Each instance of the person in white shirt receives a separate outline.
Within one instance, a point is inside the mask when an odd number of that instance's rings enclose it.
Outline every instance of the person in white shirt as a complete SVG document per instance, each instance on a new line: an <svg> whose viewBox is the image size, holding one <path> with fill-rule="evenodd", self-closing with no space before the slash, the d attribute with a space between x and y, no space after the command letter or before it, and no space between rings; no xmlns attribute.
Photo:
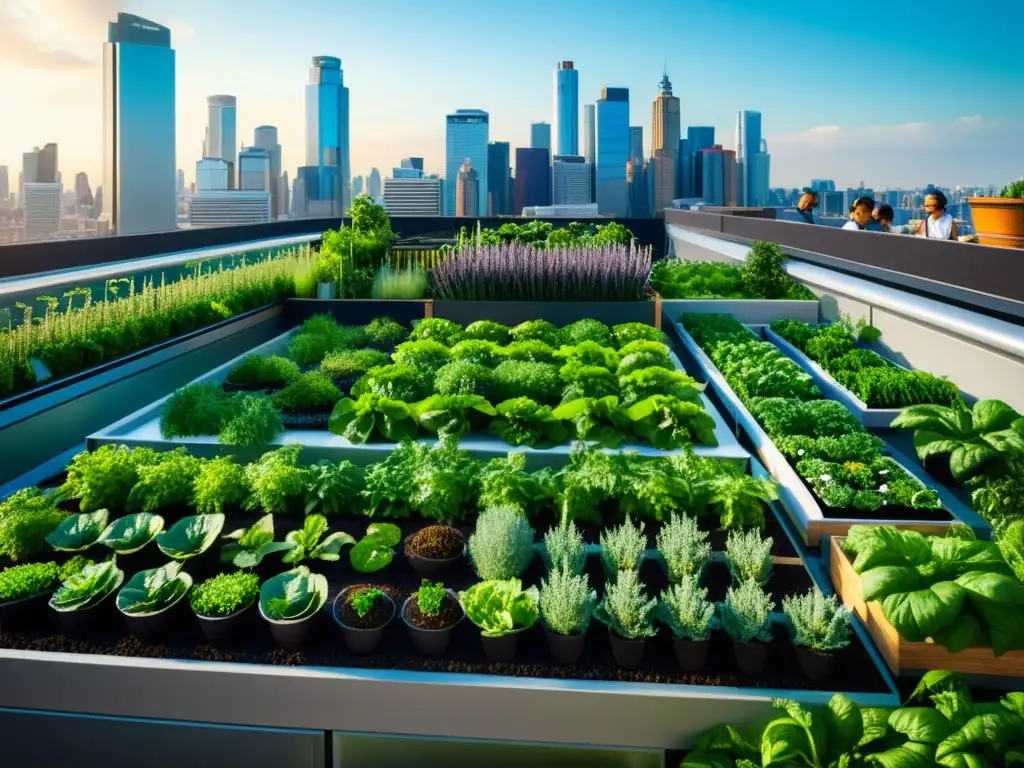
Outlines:
<svg viewBox="0 0 1024 768"><path fill-rule="evenodd" d="M848 230L864 231L868 229L869 225L873 223L872 215L875 204L873 199L868 197L859 197L852 203L850 214L850 220L842 228Z"/></svg>
<svg viewBox="0 0 1024 768"><path fill-rule="evenodd" d="M958 232L956 224L951 215L946 211L947 199L942 192L936 190L925 195L924 208L927 216L922 223L918 235L926 238L958 241Z"/></svg>

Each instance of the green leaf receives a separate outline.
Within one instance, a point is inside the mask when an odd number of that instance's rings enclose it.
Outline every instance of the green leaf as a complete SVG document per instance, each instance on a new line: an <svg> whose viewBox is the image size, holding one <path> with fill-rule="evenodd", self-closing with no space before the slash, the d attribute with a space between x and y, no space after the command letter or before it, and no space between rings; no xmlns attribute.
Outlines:
<svg viewBox="0 0 1024 768"><path fill-rule="evenodd" d="M63 519L56 529L46 536L46 541L54 550L75 552L84 550L95 544L108 524L109 513L107 509L100 509L95 512L71 515Z"/></svg>
<svg viewBox="0 0 1024 768"><path fill-rule="evenodd" d="M367 536L371 536L376 538L382 547L396 547L401 541L401 529L396 525L389 523L376 523L369 525L366 531Z"/></svg>
<svg viewBox="0 0 1024 768"><path fill-rule="evenodd" d="M99 603L122 583L124 576L124 572L117 568L115 560L112 558L106 561L87 566L69 577L54 593L49 602L50 607L57 612L67 612L89 608Z"/></svg>
<svg viewBox="0 0 1024 768"><path fill-rule="evenodd" d="M934 746L910 742L905 745L867 756L866 759L870 764L880 766L884 768L933 768L934 764L933 758Z"/></svg>
<svg viewBox="0 0 1024 768"><path fill-rule="evenodd" d="M182 599L192 585L192 579L189 574L181 571L181 562L173 561L161 567L137 572L120 591L117 597L117 606L122 612L135 615L159 612L172 606Z"/></svg>
<svg viewBox="0 0 1024 768"><path fill-rule="evenodd" d="M857 746L862 747L885 737L889 732L888 720L893 709L883 707L865 707L861 709L864 731L862 738L858 742Z"/></svg>
<svg viewBox="0 0 1024 768"><path fill-rule="evenodd" d="M254 550L245 550L236 545L227 545L222 552L222 561L232 562L237 568L245 569L255 568L267 555L290 550L294 547L290 542L269 542Z"/></svg>
<svg viewBox="0 0 1024 768"><path fill-rule="evenodd" d="M315 548L312 555L313 559L319 559L325 561L336 561L340 559L340 552L343 547L347 545L355 545L356 541L352 536L344 532L336 532L326 537L322 543Z"/></svg>
<svg viewBox="0 0 1024 768"><path fill-rule="evenodd" d="M928 540L919 533L912 531L905 531L886 526L855 526L851 528L845 544L846 548L858 554L853 564L854 569L858 574L882 566L914 566L928 562L932 556L932 550Z"/></svg>
<svg viewBox="0 0 1024 768"><path fill-rule="evenodd" d="M955 582L939 582L926 589L889 595L881 603L886 616L903 638L911 642L923 642L941 629L952 624L956 617L961 611L966 594L965 590Z"/></svg>
<svg viewBox="0 0 1024 768"><path fill-rule="evenodd" d="M1020 744L1024 738L1024 720L1008 712L977 715L973 717L960 729L941 742L935 751L935 760L940 765L955 768L973 765L969 760L972 752L977 754L978 748L990 745L1004 747L1014 744Z"/></svg>
<svg viewBox="0 0 1024 768"><path fill-rule="evenodd" d="M992 448L986 445L968 444L957 447L950 456L950 470L955 479L966 479L976 474L987 461L998 457L998 453Z"/></svg>
<svg viewBox="0 0 1024 768"><path fill-rule="evenodd" d="M835 693L829 702L826 714L827 742L829 754L834 758L855 748L864 736L864 722L860 706L846 695L841 693Z"/></svg>
<svg viewBox="0 0 1024 768"><path fill-rule="evenodd" d="M864 601L881 600L893 594L909 592L916 590L922 585L923 579L915 568L908 566L882 566L873 568L861 574L861 582Z"/></svg>
<svg viewBox="0 0 1024 768"><path fill-rule="evenodd" d="M971 413L974 431L981 433L988 433L1009 428L1020 415L1014 409L1004 402L999 400L980 400L975 403Z"/></svg>
<svg viewBox="0 0 1024 768"><path fill-rule="evenodd" d="M376 537L368 536L363 539L350 550L350 561L354 569L361 573L371 573L381 570L391 563L394 557L394 550L383 545Z"/></svg>
<svg viewBox="0 0 1024 768"><path fill-rule="evenodd" d="M105 545L119 554L129 554L140 550L153 540L164 527L164 519L158 515L147 513L137 513L120 518L111 523L99 537L98 542Z"/></svg>
<svg viewBox="0 0 1024 768"><path fill-rule="evenodd" d="M906 707L895 711L890 715L889 725L893 730L906 736L910 741L925 744L937 745L955 730L955 726L951 723L939 712L934 709L926 707Z"/></svg>
<svg viewBox="0 0 1024 768"><path fill-rule="evenodd" d="M305 619L318 612L326 602L328 587L326 577L312 573L304 565L280 574L264 582L260 589L260 605L264 615L269 619L279 621L297 621Z"/></svg>
<svg viewBox="0 0 1024 768"><path fill-rule="evenodd" d="M952 653L958 653L970 647L986 645L986 634L980 622L973 616L969 614L961 613L950 626L936 632L933 639L939 644L944 646Z"/></svg>
<svg viewBox="0 0 1024 768"><path fill-rule="evenodd" d="M680 764L680 768L735 768L735 761L725 753L696 750L689 753Z"/></svg>
<svg viewBox="0 0 1024 768"><path fill-rule="evenodd" d="M201 554L211 547L221 533L225 520L224 514L206 514L182 518L168 530L159 534L156 539L158 548L165 554L177 560L184 560Z"/></svg>
<svg viewBox="0 0 1024 768"><path fill-rule="evenodd" d="M735 727L725 724L719 724L700 734L695 740L695 750L706 752L724 752L736 758L749 759L756 759L759 753L757 748L745 739Z"/></svg>
<svg viewBox="0 0 1024 768"><path fill-rule="evenodd" d="M812 765L812 747L806 729L792 718L780 718L769 723L762 734L761 757L764 766L808 763Z"/></svg>

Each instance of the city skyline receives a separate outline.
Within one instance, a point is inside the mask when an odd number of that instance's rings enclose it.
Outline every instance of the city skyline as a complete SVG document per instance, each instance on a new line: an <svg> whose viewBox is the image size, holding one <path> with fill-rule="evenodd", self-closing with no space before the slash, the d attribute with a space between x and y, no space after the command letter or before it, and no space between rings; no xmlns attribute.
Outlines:
<svg viewBox="0 0 1024 768"><path fill-rule="evenodd" d="M83 171L96 181L102 178L102 47L107 23L121 10L150 17L171 28L177 55L177 166L191 182L207 119L207 96L222 93L237 97L239 146L252 144L254 127L267 124L279 127L283 169L292 173L304 163L304 89L310 56L340 57L351 96L351 176L392 168L405 156L423 156L427 173L445 174L445 116L459 109L482 109L491 115L489 138L528 148L531 122L552 122L552 72L555 61L572 60L579 73L579 109L596 102L603 86L630 90L630 124L643 126L646 146L651 146L651 105L666 67L681 101L681 126L712 125L724 147L735 149L735 115L741 109L761 111L772 160L772 186L803 186L813 177L833 178L843 188L865 181L875 187L1006 183L1024 170L1024 105L999 95L1021 90L1024 78L1013 65L1012 19L1024 19L1024 10L1000 6L995 14L982 13L991 0L976 2L977 24L935 30L933 37L921 38L916 4L892 3L884 26L823 8L810 18L795 18L789 6L778 2L692 2L683 10L660 0L644 3L645 11L660 14L658 26L635 53L619 40L620 55L606 52L607 41L619 35L624 15L605 3L564 2L558 9L558 30L539 29L527 44L513 48L516 67L502 66L494 57L494 39L470 39L454 53L425 65L416 45L381 47L370 32L399 17L427 39L459 17L484 19L503 40L515 19L550 7L528 0L512 11L488 10L457 0L436 11L398 0L381 3L349 19L334 4L310 0L282 15L274 2L252 0L243 15L182 0L169 9L152 0L91 0L88 4L51 0L15 4L7 0L0 8L0 102L24 118L5 124L0 164L10 166L13 188L23 152L50 142L58 143L64 179ZM249 32L279 40L300 40L263 57ZM763 62L788 51L790 64L765 75ZM672 30L700 29L684 47L672 40ZM925 78L937 62L945 74L931 87ZM893 74L890 84L876 76L882 61ZM465 57L491 58L466 68ZM739 19L758 31L735 31ZM226 22L239 34L219 35ZM729 41L727 58L714 42ZM864 61L863 74L856 74L855 61Z"/></svg>

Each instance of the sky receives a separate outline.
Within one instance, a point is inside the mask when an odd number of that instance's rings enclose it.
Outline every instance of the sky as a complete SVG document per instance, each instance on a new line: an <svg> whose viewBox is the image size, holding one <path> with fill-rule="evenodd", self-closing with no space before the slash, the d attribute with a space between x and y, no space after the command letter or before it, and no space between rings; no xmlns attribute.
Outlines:
<svg viewBox="0 0 1024 768"><path fill-rule="evenodd" d="M839 186L910 187L1003 184L1024 175L1024 66L1020 65L1019 32L1024 26L1024 1L977 0L954 7L896 0L877 4L817 3L771 0L519 0L511 4L488 0L373 0L245 0L0 0L0 165L8 165L14 187L24 151L56 141L65 185L83 170L95 186L102 178L102 50L107 24L120 11L136 13L171 28L176 57L177 162L190 181L202 150L208 94L232 94L238 97L238 136L248 145L258 124L278 125L288 175L304 162L304 89L313 55L340 56L350 93L352 174L365 174L376 166L386 178L404 156L424 156L427 172L443 173L445 115L459 108L480 108L490 112L490 138L529 147L529 123L553 120L553 71L557 61L572 60L579 71L580 107L595 102L605 85L630 88L631 124L643 126L645 152L650 153L651 104L665 68L681 101L682 126L713 125L720 144L734 149L737 110L760 110L771 157L771 186L801 187L814 178L833 178Z"/></svg>

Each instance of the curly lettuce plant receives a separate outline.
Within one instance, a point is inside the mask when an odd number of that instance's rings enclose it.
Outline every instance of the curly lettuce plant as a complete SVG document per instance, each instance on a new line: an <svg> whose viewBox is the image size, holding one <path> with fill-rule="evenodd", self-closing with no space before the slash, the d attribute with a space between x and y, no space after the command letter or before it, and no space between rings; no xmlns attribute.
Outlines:
<svg viewBox="0 0 1024 768"><path fill-rule="evenodd" d="M427 396L432 391L427 374L422 370L413 366L399 363L369 369L353 386L351 392L353 397L371 393L387 398L407 402L413 402Z"/></svg>
<svg viewBox="0 0 1024 768"><path fill-rule="evenodd" d="M0 556L5 556L16 562L27 558L43 550L48 536L61 524L68 514L57 506L58 495L51 491L44 491L37 488L19 490L0 503Z"/></svg>
<svg viewBox="0 0 1024 768"><path fill-rule="evenodd" d="M311 465L306 469L305 484L305 514L309 515L318 510L327 516L337 516L346 510L355 511L361 508L361 492L366 487L363 469L346 460L336 463L326 460L322 460Z"/></svg>
<svg viewBox="0 0 1024 768"><path fill-rule="evenodd" d="M197 511L203 514L222 514L226 506L239 506L248 497L250 490L244 467L234 461L233 456L220 456L203 462L193 483L191 500Z"/></svg>
<svg viewBox="0 0 1024 768"><path fill-rule="evenodd" d="M450 361L451 353L447 346L433 339L424 338L399 344L393 356L396 365L404 365L419 371L428 376L433 375Z"/></svg>
<svg viewBox="0 0 1024 768"><path fill-rule="evenodd" d="M536 587L523 590L521 581L516 578L511 579L484 581L474 585L467 590L459 593L459 599L470 621L481 629L482 636L495 638L533 626L539 615L539 593Z"/></svg>
<svg viewBox="0 0 1024 768"><path fill-rule="evenodd" d="M495 417L497 412L482 396L467 394L461 395L434 395L409 407L412 417L427 431L433 434L460 436L471 429L470 418L475 413L486 417Z"/></svg>
<svg viewBox="0 0 1024 768"><path fill-rule="evenodd" d="M556 420L572 423L574 429L575 437L586 442L593 442L605 448L618 448L624 440L624 433L633 423L626 409L620 406L618 397L612 395L600 398L581 398L562 404L551 413Z"/></svg>
<svg viewBox="0 0 1024 768"><path fill-rule="evenodd" d="M467 334L458 323L445 318L427 318L415 323L413 330L409 337L411 341L432 340L446 347L450 347L462 340Z"/></svg>
<svg viewBox="0 0 1024 768"><path fill-rule="evenodd" d="M540 405L535 401L527 397L520 397L500 402L496 408L497 415L491 425L491 430L511 445L525 445L531 447L546 447L563 443L569 437L569 430L565 422L556 417L551 407Z"/></svg>
<svg viewBox="0 0 1024 768"><path fill-rule="evenodd" d="M265 453L258 460L245 466L245 478L250 491L244 503L246 510L260 510L266 513L282 513L287 511L292 502L302 497L306 486L307 470L297 465L302 446L293 444Z"/></svg>
<svg viewBox="0 0 1024 768"><path fill-rule="evenodd" d="M668 369L661 367L638 368L625 375L618 378L619 387L624 405L632 405L655 395L664 395L686 402L699 403L706 384L700 383L682 371Z"/></svg>
<svg viewBox="0 0 1024 768"><path fill-rule="evenodd" d="M699 404L683 401L664 395L654 395L631 406L625 411L635 433L655 447L664 450L676 449L697 442L711 446L718 445L715 429L715 420Z"/></svg>
<svg viewBox="0 0 1024 768"><path fill-rule="evenodd" d="M194 484L203 464L202 460L188 454L187 448L182 447L161 455L157 463L138 466L138 480L128 496L127 507L131 509L139 509L144 512L151 512L165 508L186 505L192 497Z"/></svg>
<svg viewBox="0 0 1024 768"><path fill-rule="evenodd" d="M368 392L359 396L358 400L344 398L335 405L328 422L329 431L346 439L351 443L360 444L368 442L371 438L389 441L399 441L416 437L418 424L410 407L404 402L388 398L376 393Z"/></svg>
<svg viewBox="0 0 1024 768"><path fill-rule="evenodd" d="M480 320L469 324L465 329L465 336L470 340L480 340L497 344L504 344L508 342L510 330L508 326L494 321L486 320ZM458 342L461 344L465 342Z"/></svg>
<svg viewBox="0 0 1024 768"><path fill-rule="evenodd" d="M31 563L7 568L0 571L0 605L30 598L45 594L52 589L59 583L58 568L55 562Z"/></svg>
<svg viewBox="0 0 1024 768"><path fill-rule="evenodd" d="M90 512L100 509L123 509L126 505L130 494L139 479L138 467L156 464L159 460L158 454L147 448L130 449L124 446L105 444L93 451L83 451L75 456L67 468L67 479L58 492L61 496L80 500L80 511Z"/></svg>

